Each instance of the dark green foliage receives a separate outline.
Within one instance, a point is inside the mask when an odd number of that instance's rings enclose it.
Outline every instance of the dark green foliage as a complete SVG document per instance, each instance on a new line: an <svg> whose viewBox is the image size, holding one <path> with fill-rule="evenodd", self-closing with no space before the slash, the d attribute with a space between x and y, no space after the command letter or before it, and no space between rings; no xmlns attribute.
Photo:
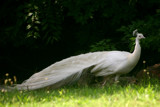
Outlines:
<svg viewBox="0 0 160 107"><path fill-rule="evenodd" d="M100 51L109 51L117 49L115 48L115 44L110 42L112 41L109 39L105 39L107 40L103 40L98 42L94 45L91 45L90 47L91 49L89 50L93 52Z"/></svg>
<svg viewBox="0 0 160 107"><path fill-rule="evenodd" d="M141 20L133 21L132 24L131 24L127 26L122 26L119 30L119 31L123 31L125 36L124 37L122 40L126 40L128 38L134 38L132 37L131 36L131 35L133 31L133 30L138 29L138 31L143 33L146 38L146 40L144 42L142 41L143 48L147 49L151 49L151 51L156 51L160 52L160 44L159 46L160 38L160 22L159 17L160 15L156 14L155 16L150 17L150 16L145 19L146 20Z"/></svg>
<svg viewBox="0 0 160 107"><path fill-rule="evenodd" d="M131 35L133 30L138 29L138 31L143 33L146 38L145 40L141 41L142 49L143 49L142 53L143 53L142 55L143 59L148 61L150 65L151 63L152 65L156 63L159 63L160 45L159 46L160 40L160 22L159 17L160 15L158 11L157 12L156 14L152 16L148 16L143 20L139 20L133 21L130 25L124 26L123 26L118 30L124 32L124 36L125 35L122 40L122 41L126 41L128 37L129 38L133 41L133 42L132 42L128 42L128 43L130 47L130 49L133 49L134 44L133 46L134 40L133 38L135 37L130 37L133 35Z"/></svg>
<svg viewBox="0 0 160 107"><path fill-rule="evenodd" d="M36 39L40 40L44 40L47 43L51 43L54 41L59 39L61 32L61 24L63 17L61 7L62 6L58 3L60 2L54 2L50 0L40 0L42 1L36 0L23 1L19 0L15 1L8 0L8 3L7 1L3 4L1 5L1 9L0 13L3 15L0 17L1 23L2 21L1 28L1 33L0 31L1 39L1 44L3 44L12 43L12 44L17 46L35 44Z"/></svg>
<svg viewBox="0 0 160 107"><path fill-rule="evenodd" d="M90 51L119 50L132 51L134 48L134 38L132 35L132 30L138 29L138 31L143 33L146 39L141 42L142 48L142 55L141 60L146 60L150 66L151 65L159 62L160 46L160 23L159 18L160 14L160 10L159 6L160 4L159 0L123 0L119 1L115 0L71 0L6 0L0 4L0 60L0 65L6 65L0 68L8 68L15 69L5 64L9 62L12 66L14 62L17 65L21 64L19 68L28 68L28 66L32 66L30 72L35 72L35 69L39 68L37 71L41 68L41 69L54 62L75 54L85 53ZM6 70L2 72L14 72L11 70ZM15 71L20 72L16 68ZM6 60L6 56L8 60ZM6 61L4 64L4 60Z"/></svg>

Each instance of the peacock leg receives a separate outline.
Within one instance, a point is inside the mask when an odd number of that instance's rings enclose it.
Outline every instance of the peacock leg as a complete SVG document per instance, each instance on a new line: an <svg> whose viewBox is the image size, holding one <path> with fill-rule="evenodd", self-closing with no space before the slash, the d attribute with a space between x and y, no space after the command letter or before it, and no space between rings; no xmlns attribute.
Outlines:
<svg viewBox="0 0 160 107"><path fill-rule="evenodd" d="M103 80L102 86L104 86L105 85L107 80L108 80L108 79L107 75L105 78L104 76L104 82Z"/></svg>
<svg viewBox="0 0 160 107"><path fill-rule="evenodd" d="M120 76L118 73L115 78L115 82L120 82L118 81Z"/></svg>
<svg viewBox="0 0 160 107"><path fill-rule="evenodd" d="M114 75L108 75L110 76L105 76L103 80L102 85L103 86L106 84L106 82L111 83L112 83L112 76Z"/></svg>

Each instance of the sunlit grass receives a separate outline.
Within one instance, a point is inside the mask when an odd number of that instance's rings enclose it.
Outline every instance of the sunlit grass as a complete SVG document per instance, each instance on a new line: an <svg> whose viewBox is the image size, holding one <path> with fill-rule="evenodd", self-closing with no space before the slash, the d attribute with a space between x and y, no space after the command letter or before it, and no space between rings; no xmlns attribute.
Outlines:
<svg viewBox="0 0 160 107"><path fill-rule="evenodd" d="M55 90L49 90L45 89L34 91L20 91L4 92L0 92L0 107L52 107L152 107L159 107L160 103L160 90L159 81L153 80L148 80L147 82L143 81L137 84L120 85L120 84L107 85L103 87L99 86L69 86L65 87Z"/></svg>

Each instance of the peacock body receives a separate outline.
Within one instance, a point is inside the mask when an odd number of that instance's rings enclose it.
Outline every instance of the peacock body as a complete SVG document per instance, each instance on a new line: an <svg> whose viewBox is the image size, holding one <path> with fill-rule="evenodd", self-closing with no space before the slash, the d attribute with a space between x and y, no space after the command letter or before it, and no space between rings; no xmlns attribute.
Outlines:
<svg viewBox="0 0 160 107"><path fill-rule="evenodd" d="M133 33L133 35L136 35L136 43L135 48L133 53L131 53L123 51L108 51L96 52L78 55L79 56L73 56L62 60L53 64L39 72L32 75L29 79L25 80L22 84L18 84L13 88L15 88L19 90L33 90L43 88L48 86L52 86L53 88L57 88L64 85L71 83L77 80L81 77L83 73L88 72L96 76L103 76L105 77L111 75L116 75L115 80L116 81L117 81L120 75L125 74L131 71L136 65L140 57L141 52L141 48L139 42L140 39L144 38L143 34L139 33L138 33L136 29Z"/></svg>

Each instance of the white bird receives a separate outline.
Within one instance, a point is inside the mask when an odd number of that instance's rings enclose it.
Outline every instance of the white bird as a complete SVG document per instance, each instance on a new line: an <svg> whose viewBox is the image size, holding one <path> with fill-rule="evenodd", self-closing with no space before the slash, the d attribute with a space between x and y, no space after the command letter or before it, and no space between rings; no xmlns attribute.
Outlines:
<svg viewBox="0 0 160 107"><path fill-rule="evenodd" d="M65 59L61 61L55 63L46 68L39 72L32 75L29 79L25 80L22 84L17 84L14 88L18 89L19 90L33 90L43 88L48 86L52 86L52 88L57 88L64 85L71 83L77 80L81 77L87 72L88 72L96 76L103 76L105 77L111 75L116 75L115 77L115 81L117 81L118 80L120 75L128 73L135 67L140 57L141 51L140 43L140 39L145 38L142 33L138 33L136 29L134 32L133 30L133 35L136 36L136 44L133 53L131 53L123 51L108 51L96 52L78 55L79 56L73 56Z"/></svg>

